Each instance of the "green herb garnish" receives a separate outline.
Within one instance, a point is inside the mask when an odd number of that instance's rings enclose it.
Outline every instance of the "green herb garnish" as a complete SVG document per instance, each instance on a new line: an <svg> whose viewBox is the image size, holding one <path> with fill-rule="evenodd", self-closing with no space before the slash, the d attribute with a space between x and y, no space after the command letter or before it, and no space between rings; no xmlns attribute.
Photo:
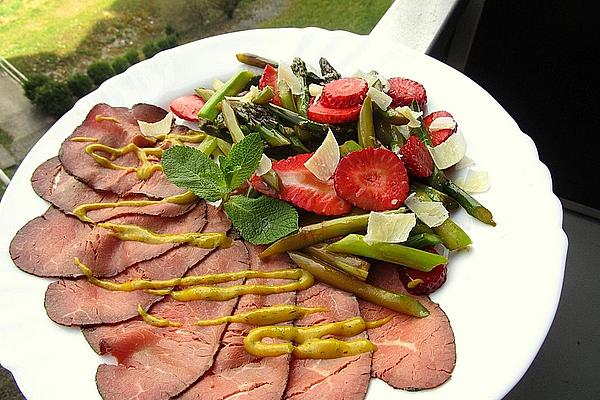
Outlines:
<svg viewBox="0 0 600 400"><path fill-rule="evenodd" d="M252 199L242 195L231 195L231 193L249 179L258 166L263 153L262 139L258 133L252 133L234 145L227 156L220 156L217 164L202 152L191 147L175 146L165 151L161 161L165 175L177 186L191 191L198 197L211 202L222 200L224 209L234 226L244 238L254 244L265 244L270 243L298 229L298 213L294 207L280 200L264 196Z"/></svg>

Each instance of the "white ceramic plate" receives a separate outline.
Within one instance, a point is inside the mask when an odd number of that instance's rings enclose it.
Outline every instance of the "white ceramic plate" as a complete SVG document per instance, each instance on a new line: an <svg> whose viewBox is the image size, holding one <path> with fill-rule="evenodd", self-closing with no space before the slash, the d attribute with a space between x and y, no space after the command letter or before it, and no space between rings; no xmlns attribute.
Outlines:
<svg viewBox="0 0 600 400"><path fill-rule="evenodd" d="M60 327L48 319L42 306L48 280L28 275L14 267L8 253L9 244L19 228L46 210L47 204L35 195L29 182L30 175L40 163L57 154L60 144L81 122L91 107L100 101L116 106L130 106L138 102L146 102L166 107L172 99L217 78L224 80L242 67L233 56L237 52L251 52L275 59L289 60L298 55L313 65L318 65L318 58L323 55L346 76L360 68L366 71L376 69L385 76L405 76L424 83L428 93L428 110L446 109L454 115L468 143L468 155L476 161L478 168L489 171L492 189L476 197L492 210L498 225L493 228L474 220L462 211L454 218L473 238L473 249L451 256L448 282L433 297L448 314L456 336L457 362L452 379L438 389L413 393L396 390L377 380L371 381L367 399L498 399L504 396L521 378L537 353L553 320L561 290L568 241L562 229L562 208L552 192L550 173L540 162L533 141L521 131L515 122L489 94L462 74L431 58L400 46L381 42L369 43L366 36L310 28L246 31L209 38L163 52L151 59L135 65L81 100L48 131L22 163L2 200L0 208L0 363L12 371L21 390L28 399L99 399L94 380L97 364L111 360L99 357L91 350L77 328Z"/></svg>

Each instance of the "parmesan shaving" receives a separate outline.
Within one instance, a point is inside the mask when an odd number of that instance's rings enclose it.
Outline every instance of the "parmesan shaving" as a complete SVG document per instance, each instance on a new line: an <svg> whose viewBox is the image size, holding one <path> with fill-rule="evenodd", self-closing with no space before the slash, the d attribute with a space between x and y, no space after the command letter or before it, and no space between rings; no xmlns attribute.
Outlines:
<svg viewBox="0 0 600 400"><path fill-rule="evenodd" d="M161 120L153 123L149 123L144 121L138 120L138 125L142 134L146 136L155 136L163 134L167 134L171 131L171 127L173 120L174 114L170 112Z"/></svg>
<svg viewBox="0 0 600 400"><path fill-rule="evenodd" d="M307 169L321 181L327 181L332 176L336 169L340 159L340 153L339 146L335 137L330 129L323 142L315 152L304 164Z"/></svg>
<svg viewBox="0 0 600 400"><path fill-rule="evenodd" d="M472 194L477 193L481 193L487 191L490 187L489 176L488 171L476 170L469 168L469 169L465 177L463 178L456 179L455 184L457 185L467 192Z"/></svg>
<svg viewBox="0 0 600 400"><path fill-rule="evenodd" d="M264 154L262 154L262 156L258 166L255 172L257 176L261 176L265 174L270 171L272 167L272 163L271 159Z"/></svg>
<svg viewBox="0 0 600 400"><path fill-rule="evenodd" d="M442 143L434 147L429 149L435 164L438 168L443 170L452 166L459 162L465 155L466 151L466 142L464 137L459 130L451 135Z"/></svg>
<svg viewBox="0 0 600 400"><path fill-rule="evenodd" d="M472 159L465 155L454 167L456 170L460 170L471 166L475 164L475 163Z"/></svg>
<svg viewBox="0 0 600 400"><path fill-rule="evenodd" d="M315 97L320 96L322 92L323 88L323 86L316 84L312 84L312 82L309 86L309 90L310 96Z"/></svg>
<svg viewBox="0 0 600 400"><path fill-rule="evenodd" d="M388 80L384 77L378 73L374 71L367 73L361 70L357 70L352 76L362 78L367 81L369 87L373 86L378 82L380 82L382 86L384 91L387 91L389 88Z"/></svg>
<svg viewBox="0 0 600 400"><path fill-rule="evenodd" d="M297 95L302 94L303 86L300 80L296 76L293 72L289 64L283 62L279 62L278 69L277 68L278 74L278 82L282 81L286 83L291 90L292 94Z"/></svg>
<svg viewBox="0 0 600 400"><path fill-rule="evenodd" d="M417 128L421 126L421 122L417 119L419 118L423 115L422 111L416 112L410 109L411 108L407 106L403 106L401 107L397 107L395 110L404 116L408 119L409 119L408 127L413 128Z"/></svg>
<svg viewBox="0 0 600 400"><path fill-rule="evenodd" d="M392 98L385 93L373 87L369 87L367 92L367 96L371 98L374 103L382 110L387 110L392 102Z"/></svg>
<svg viewBox="0 0 600 400"><path fill-rule="evenodd" d="M441 202L431 201L423 201L416 197L414 193L413 193L405 199L405 205L416 214L417 218L430 227L436 227L440 225L448 218L449 214Z"/></svg>
<svg viewBox="0 0 600 400"><path fill-rule="evenodd" d="M412 213L384 213L372 211L369 215L367 229L367 233L364 239L367 243L379 242L390 243L399 243L407 240L410 232L416 224L416 216Z"/></svg>
<svg viewBox="0 0 600 400"><path fill-rule="evenodd" d="M436 131L449 129L453 130L456 128L456 124L455 120L451 117L439 117L435 119L434 119L430 125L429 127L429 131L432 132Z"/></svg>

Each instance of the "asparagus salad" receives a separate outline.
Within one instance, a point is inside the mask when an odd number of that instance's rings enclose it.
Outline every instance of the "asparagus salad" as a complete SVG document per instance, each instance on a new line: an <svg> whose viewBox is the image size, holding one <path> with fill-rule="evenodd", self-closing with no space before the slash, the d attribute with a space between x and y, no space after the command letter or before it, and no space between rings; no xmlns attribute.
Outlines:
<svg viewBox="0 0 600 400"><path fill-rule="evenodd" d="M185 120L200 123L198 128L209 136L196 148L179 146L168 149L161 160L165 174L175 184L210 202L221 204L234 226L245 240L258 245L269 245L260 255L263 259L285 252L302 268L312 273L319 280L377 304L418 317L428 316L427 310L411 297L387 292L366 283L371 261L382 261L396 265L408 293L427 296L445 283L449 253L468 247L472 242L467 233L451 219L450 213L461 207L473 217L488 225L495 226L491 212L470 194L488 190L487 173L470 170L465 179L455 182L446 177L445 170L469 165L465 141L452 115L443 109L423 115L427 104L426 90L420 83L404 77L387 78L374 71L359 71L344 78L324 57L319 60L320 72L297 57L289 64L245 53L236 56L241 63L264 69L260 75L243 69L225 82L215 81L211 88L201 87L188 95L173 100L170 106L172 113Z"/></svg>

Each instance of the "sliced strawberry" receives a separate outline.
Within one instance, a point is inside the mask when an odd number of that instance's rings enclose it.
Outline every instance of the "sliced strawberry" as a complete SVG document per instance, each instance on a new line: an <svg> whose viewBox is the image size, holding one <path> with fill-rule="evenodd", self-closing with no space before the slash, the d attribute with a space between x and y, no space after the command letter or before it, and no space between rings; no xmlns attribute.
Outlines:
<svg viewBox="0 0 600 400"><path fill-rule="evenodd" d="M311 157L313 153L305 153L272 163L272 168L280 177L282 185L279 193L270 188L260 177L255 175L251 180L251 184L256 190L269 196L277 198L291 203L303 209L323 215L341 215L349 213L351 209L351 204L339 197L334 188L333 179L330 179L326 182L317 179L309 170L305 168L304 163Z"/></svg>
<svg viewBox="0 0 600 400"><path fill-rule="evenodd" d="M399 77L395 77L388 80L389 88L387 93L392 99L392 107L405 106L410 106L413 100L416 100L422 110L424 109L427 102L427 97L425 89L423 85L415 81L405 78Z"/></svg>
<svg viewBox="0 0 600 400"><path fill-rule="evenodd" d="M424 272L406 267L399 268L400 278L408 292L414 295L428 295L441 287L446 280L447 274L447 268L446 264L440 264L428 272ZM437 254L437 252L433 247L424 250Z"/></svg>
<svg viewBox="0 0 600 400"><path fill-rule="evenodd" d="M409 189L407 172L403 163L393 152L384 148L368 148L350 153L341 159L334 174L335 189L339 196L360 208L370 211L382 211L400 208L406 198Z"/></svg>
<svg viewBox="0 0 600 400"><path fill-rule="evenodd" d="M274 96L271 100L271 102L282 107L282 103L279 95L278 86L278 73L277 69L268 64L267 64L264 69L263 73L259 81L259 89L262 89L269 85L274 92Z"/></svg>
<svg viewBox="0 0 600 400"><path fill-rule="evenodd" d="M456 125L454 129L446 129L438 130L431 132L430 130L430 136L432 141L432 145L436 146L443 142L457 130ZM440 117L449 117L454 120L453 116L449 112L445 111L435 111L428 115L423 118L424 124L429 131L431 123L432 124L434 120Z"/></svg>
<svg viewBox="0 0 600 400"><path fill-rule="evenodd" d="M402 159L409 173L414 177L423 178L429 177L433 171L434 162L426 146L415 136L410 136L405 144L401 147L400 151L402 155Z"/></svg>
<svg viewBox="0 0 600 400"><path fill-rule="evenodd" d="M320 102L324 107L331 108L346 108L355 106L361 104L367 94L368 88L368 82L362 78L352 77L335 80L326 84L323 88L320 100Z"/></svg>
<svg viewBox="0 0 600 400"><path fill-rule="evenodd" d="M198 113L205 103L205 102L202 98L194 94L182 96L172 101L170 105L170 109L174 114L183 119L194 122L199 122Z"/></svg>
<svg viewBox="0 0 600 400"><path fill-rule="evenodd" d="M357 105L349 108L329 108L322 105L320 101L310 105L307 111L307 115L310 120L322 123L328 123L332 124L353 122L357 121L361 110L361 105Z"/></svg>

